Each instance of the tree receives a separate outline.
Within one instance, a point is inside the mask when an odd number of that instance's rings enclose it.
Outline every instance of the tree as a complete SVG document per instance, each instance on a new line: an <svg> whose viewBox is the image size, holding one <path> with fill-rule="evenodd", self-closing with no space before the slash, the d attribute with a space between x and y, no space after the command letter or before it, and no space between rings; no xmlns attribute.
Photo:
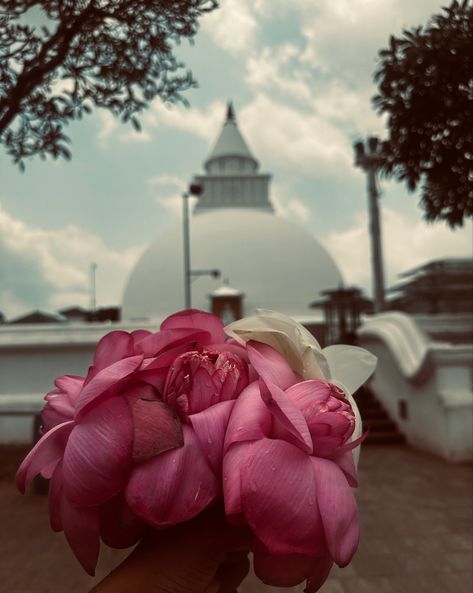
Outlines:
<svg viewBox="0 0 473 593"><path fill-rule="evenodd" d="M167 102L185 101L182 92L195 84L192 76L174 56L174 46L183 38L191 38L196 34L198 18L217 7L217 0L3 0L0 9L0 142L23 170L24 159L33 155L71 158L66 144L70 141L62 129L72 120L79 119L95 107L108 109L124 122L130 122L137 129L141 128L137 117L156 96ZM32 20L42 24L31 25Z"/></svg>
<svg viewBox="0 0 473 593"><path fill-rule="evenodd" d="M462 225L465 218L473 216L473 6L470 0L454 1L439 14L433 16L427 25L405 30L399 38L391 36L389 47L379 52L379 62L375 77L379 93L372 99L378 112L388 114L388 139L384 146L384 173L406 182L410 192L421 187L421 204L428 220L446 220L451 227Z"/></svg>

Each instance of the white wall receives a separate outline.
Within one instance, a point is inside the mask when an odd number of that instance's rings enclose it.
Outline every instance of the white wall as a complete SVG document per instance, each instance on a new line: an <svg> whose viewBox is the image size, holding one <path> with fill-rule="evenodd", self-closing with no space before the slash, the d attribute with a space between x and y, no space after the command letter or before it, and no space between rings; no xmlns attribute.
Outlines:
<svg viewBox="0 0 473 593"><path fill-rule="evenodd" d="M359 343L378 357L378 365L371 384L375 393L410 444L452 461L473 460L473 346L433 342L420 330L411 316L397 312L368 317L359 332ZM407 409L407 418L401 418L401 404L403 400Z"/></svg>
<svg viewBox="0 0 473 593"><path fill-rule="evenodd" d="M0 328L0 443L32 443L33 415L10 414L14 412L40 411L44 405L44 395L54 388L54 378L67 374L84 376L92 362L97 341L109 331L117 329L131 331L138 328L128 325L102 323L98 324L66 323L64 324L45 324L6 326ZM158 328L151 325L148 329L154 331Z"/></svg>

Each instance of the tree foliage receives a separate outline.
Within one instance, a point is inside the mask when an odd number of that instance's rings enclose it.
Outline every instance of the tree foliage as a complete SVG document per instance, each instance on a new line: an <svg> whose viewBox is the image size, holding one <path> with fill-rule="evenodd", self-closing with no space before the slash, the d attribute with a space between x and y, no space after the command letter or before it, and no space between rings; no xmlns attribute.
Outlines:
<svg viewBox="0 0 473 593"><path fill-rule="evenodd" d="M185 101L182 92L195 84L192 76L174 56L174 47L183 38L192 38L196 32L199 17L217 6L216 0L3 0L0 7L0 142L20 167L24 169L24 159L33 155L71 158L64 126L96 107L108 109L117 117L139 129L138 116L156 96L167 102Z"/></svg>
<svg viewBox="0 0 473 593"><path fill-rule="evenodd" d="M389 47L380 51L378 69L375 75L379 93L372 99L378 112L388 114L388 139L384 146L384 173L406 182L410 191L421 188L421 204L428 220L445 220L453 227L461 225L465 218L473 216L473 5L470 0L454 1L439 14L433 16L427 25L405 30L399 38L391 36Z"/></svg>

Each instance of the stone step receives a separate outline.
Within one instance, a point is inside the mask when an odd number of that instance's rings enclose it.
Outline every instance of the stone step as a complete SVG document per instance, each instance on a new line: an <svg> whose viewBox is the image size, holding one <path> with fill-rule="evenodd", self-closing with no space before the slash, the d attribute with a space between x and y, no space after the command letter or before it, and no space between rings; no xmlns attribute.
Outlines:
<svg viewBox="0 0 473 593"><path fill-rule="evenodd" d="M377 419L382 420L389 420L389 416L383 408L379 407L372 407L364 409L360 409L360 415L364 421Z"/></svg>
<svg viewBox="0 0 473 593"><path fill-rule="evenodd" d="M396 424L391 420L389 418L385 419L386 418L378 419L379 418L369 419L363 418L363 430L369 429L371 433L372 432L398 432Z"/></svg>
<svg viewBox="0 0 473 593"><path fill-rule="evenodd" d="M382 408L382 407L378 401L373 398L361 398L356 400L355 400L357 405L360 410L372 408Z"/></svg>
<svg viewBox="0 0 473 593"><path fill-rule="evenodd" d="M363 432L368 431L368 435L366 441L369 444L397 444L406 442L403 435L399 431L396 425L391 419L383 407L368 388L362 388L357 394L356 400L363 422Z"/></svg>
<svg viewBox="0 0 473 593"><path fill-rule="evenodd" d="M397 444L404 443L405 441L404 437L401 433L392 431L384 432L372 432L370 431L365 441L366 444Z"/></svg>

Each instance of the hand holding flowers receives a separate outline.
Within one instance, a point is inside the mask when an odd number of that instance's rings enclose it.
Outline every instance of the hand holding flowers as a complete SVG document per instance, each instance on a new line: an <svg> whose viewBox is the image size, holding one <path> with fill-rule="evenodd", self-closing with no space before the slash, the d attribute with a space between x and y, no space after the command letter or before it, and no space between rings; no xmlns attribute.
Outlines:
<svg viewBox="0 0 473 593"><path fill-rule="evenodd" d="M348 564L356 549L359 532L357 510L351 487L356 486L356 470L352 450L359 444L360 424L355 405L344 384L356 375L353 391L373 372L375 360L362 349L345 350L337 357L336 347L329 348L327 357L306 329L286 317L268 312L230 324L225 332L220 319L208 313L190 310L173 315L164 321L159 332L111 332L100 341L87 377L64 376L56 380L56 389L48 394L42 416L45 433L18 470L17 483L21 491L38 472L50 479L50 517L53 530L63 530L78 559L92 575L98 558L100 538L113 547L129 547L141 539L149 525L159 529L182 523L223 499L228 522L249 527L254 537L255 571L265 583L276 585L292 585L308 579L308 591L316 591L328 574L332 563Z"/></svg>

